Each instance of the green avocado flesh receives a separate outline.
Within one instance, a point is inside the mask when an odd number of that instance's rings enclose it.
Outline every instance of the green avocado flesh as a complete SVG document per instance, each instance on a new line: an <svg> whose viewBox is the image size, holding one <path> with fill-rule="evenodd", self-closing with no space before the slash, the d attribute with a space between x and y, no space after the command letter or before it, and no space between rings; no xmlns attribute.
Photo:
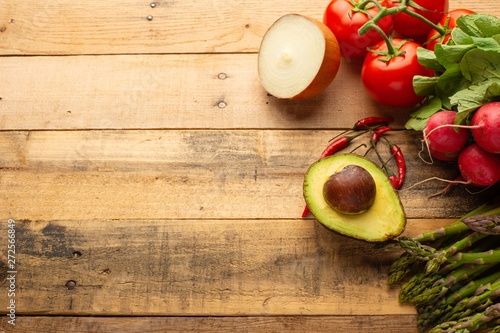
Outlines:
<svg viewBox="0 0 500 333"><path fill-rule="evenodd" d="M406 224L406 217L399 196L380 167L366 158L355 154L338 154L320 160L311 165L305 175L303 192L306 203L314 216L321 224L334 231L346 236L370 242L380 242L397 237L404 231ZM358 214L347 214L341 213L332 208L323 197L323 186L331 175L341 170L348 165L357 165L368 171L375 181L376 191L374 202L365 212Z"/></svg>

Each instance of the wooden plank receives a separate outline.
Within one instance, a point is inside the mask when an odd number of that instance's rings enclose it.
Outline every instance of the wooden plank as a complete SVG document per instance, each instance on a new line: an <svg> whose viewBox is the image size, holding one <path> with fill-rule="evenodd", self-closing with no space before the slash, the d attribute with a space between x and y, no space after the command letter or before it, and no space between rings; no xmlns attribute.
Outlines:
<svg viewBox="0 0 500 333"><path fill-rule="evenodd" d="M310 164L314 162L328 142L339 131L281 131L241 130L227 131L209 130L199 131L181 130L177 131L158 130L154 131L66 131L0 132L0 200L3 208L0 212L0 218L51 220L106 219L137 219L286 218L300 217L304 203L302 195L303 176ZM469 193L463 187L458 187L445 196L428 200L428 196L441 190L446 183L432 181L401 191L400 195L408 217L442 217L461 216L497 191L496 186L476 196ZM418 158L419 145L415 144L416 138L410 132L393 133L391 140L401 146L408 161L407 188L431 176L452 179L456 177L458 171L446 164L428 165ZM368 137L361 137L353 145L367 141Z"/></svg>
<svg viewBox="0 0 500 333"><path fill-rule="evenodd" d="M5 29L2 54L98 54L129 53L162 53L173 52L177 53L208 52L254 52L267 26L284 13L286 8L282 6L273 7L282 9L262 11L262 4L258 1L242 1L236 2L216 1L124 1L112 0L104 2L96 1L88 1L81 3L65 0L43 2L35 1L24 1L20 3L4 4L6 14L2 23ZM303 1L293 8L312 8ZM150 3L155 3L155 8L150 7ZM153 20L147 20L149 15Z"/></svg>
<svg viewBox="0 0 500 333"><path fill-rule="evenodd" d="M32 130L37 129L106 129L187 128L191 129L208 128L348 128L360 117L371 115L393 115L398 121L394 126L401 128L409 114L403 109L396 110L377 105L364 92L360 79L360 63L344 63L337 78L321 96L304 101L283 101L267 95L260 83L257 73L257 54L224 54L220 55L135 55L64 57L6 57L0 63L3 83L0 89L0 129ZM353 91L358 91L357 97L353 99Z"/></svg>
<svg viewBox="0 0 500 333"><path fill-rule="evenodd" d="M290 333L309 332L326 333L344 331L352 333L364 333L368 331L372 333L417 333L415 315L395 315L393 316L326 316L244 317L117 317L107 318L85 317L27 317L23 316L19 318L15 327L8 332L65 333L69 332L76 333L84 333L93 332L108 333L121 332L125 333L138 332L161 333L165 332L174 333L194 332L205 333L250 333L254 332L267 333L285 332ZM0 327L7 327L6 318L0 318Z"/></svg>
<svg viewBox="0 0 500 333"><path fill-rule="evenodd" d="M270 25L282 15L295 12L311 16L320 20L328 2L314 3L306 0L294 1L274 1L272 6L264 8L261 1L253 0L230 2L221 0L173 1L154 1L118 0L77 2L69 0L55 0L47 1L25 0L16 2L0 1L0 10L3 14L0 20L0 54L9 55L44 54L93 54L170 53L257 52L262 37ZM453 0L450 8L469 8L479 12L500 15L500 3L492 1ZM151 7L150 3L155 3L155 8Z"/></svg>
<svg viewBox="0 0 500 333"><path fill-rule="evenodd" d="M374 249L372 244L346 238L333 233L312 220L173 220L166 221L154 220L38 221L16 220L14 229L16 233L16 315L93 315L120 316L169 315L177 316L310 315L396 315L415 314L412 306L398 304L398 289L386 285L388 265L401 253ZM413 235L451 222L447 220L412 220L405 234ZM1 223L0 244L7 244L7 223ZM2 266L2 280L7 277L5 252L0 254ZM7 293L0 293L0 304L8 304ZM68 281L74 281L74 288L68 288Z"/></svg>
<svg viewBox="0 0 500 333"><path fill-rule="evenodd" d="M260 1L172 1L144 2L111 0L106 2L57 0L12 2L0 0L0 47L2 78L0 93L0 221L16 218L18 273L16 277L17 332L162 331L235 332L324 332L328 331L416 333L414 309L397 304L397 291L385 286L385 272L393 255L379 254L369 245L330 233L312 219L297 219L302 209L301 184L303 173L331 137L364 115L389 115L395 111L376 105L360 92L359 62L344 62L338 78L323 95L309 101L283 102L266 95L259 84L255 70L256 54L262 36L274 19L289 12L300 12L321 19L323 6L303 0L273 3L273 8L264 10ZM429 201L426 197L442 187L434 181L400 193L410 218L406 234L411 235L444 224L499 191L497 187L476 196L456 187L449 195ZM432 175L448 178L457 172L443 164L431 167L417 159L418 139L413 133L397 133L393 137L409 156L409 185ZM500 15L500 2L455 0L451 5ZM6 277L5 253L0 252L0 286ZM398 110L396 127L401 128L407 115L406 110ZM0 223L0 245L7 242L6 223ZM12 330L5 315L0 317L0 329ZM0 293L0 304L8 304L7 293ZM67 281L76 281L74 289L68 289Z"/></svg>

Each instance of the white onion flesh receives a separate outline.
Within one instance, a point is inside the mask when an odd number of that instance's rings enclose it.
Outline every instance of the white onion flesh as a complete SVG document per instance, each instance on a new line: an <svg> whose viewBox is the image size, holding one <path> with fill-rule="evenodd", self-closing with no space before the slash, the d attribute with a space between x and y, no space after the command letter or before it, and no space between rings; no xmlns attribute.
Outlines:
<svg viewBox="0 0 500 333"><path fill-rule="evenodd" d="M288 14L277 20L266 33L262 41L259 52L258 69L261 82L268 93L278 98L290 99L299 96L307 98L320 92L332 81L336 74L339 65L330 64L324 65L325 61L337 62L336 55L327 57L327 43L335 43L333 50L339 52L337 42L333 34L328 30L331 35L328 40L325 35L325 30L321 28L321 23L304 16L296 14ZM312 84L319 74L322 67L326 67L328 78L321 80L322 86L309 93L304 93ZM330 44L329 53L333 49Z"/></svg>

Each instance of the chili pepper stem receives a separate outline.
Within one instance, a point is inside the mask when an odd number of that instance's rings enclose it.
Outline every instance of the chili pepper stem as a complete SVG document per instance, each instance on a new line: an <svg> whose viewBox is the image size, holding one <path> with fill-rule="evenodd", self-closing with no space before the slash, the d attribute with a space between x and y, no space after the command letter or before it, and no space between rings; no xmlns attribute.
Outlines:
<svg viewBox="0 0 500 333"><path fill-rule="evenodd" d="M343 135L344 135L349 132L349 130L345 130L343 131L337 135L331 138L330 138L328 142L330 142L338 138Z"/></svg>
<svg viewBox="0 0 500 333"><path fill-rule="evenodd" d="M357 150L362 147L366 147L366 144L362 143L363 144L360 144L350 151L350 153L353 153Z"/></svg>
<svg viewBox="0 0 500 333"><path fill-rule="evenodd" d="M385 162L376 146L377 141L371 140L371 149L373 149L375 153L381 164L381 168L385 171L386 175L388 175L393 174L387 166L386 162Z"/></svg>
<svg viewBox="0 0 500 333"><path fill-rule="evenodd" d="M353 139L366 133L369 130L365 130L356 134L350 135L344 135L350 131L351 130L344 130L344 131L330 139L329 140L328 142L332 142L342 137L345 137L349 142L353 140Z"/></svg>
<svg viewBox="0 0 500 333"><path fill-rule="evenodd" d="M365 156L369 153L371 149L373 149L375 144L376 144L385 133L390 131L393 129L389 126L382 126L373 131L372 136L370 140L370 148L368 148L364 155Z"/></svg>

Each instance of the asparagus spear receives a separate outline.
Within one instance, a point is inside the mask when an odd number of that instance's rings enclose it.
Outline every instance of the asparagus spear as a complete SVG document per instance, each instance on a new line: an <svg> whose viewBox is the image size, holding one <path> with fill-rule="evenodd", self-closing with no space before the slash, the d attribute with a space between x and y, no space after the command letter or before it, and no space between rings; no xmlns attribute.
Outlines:
<svg viewBox="0 0 500 333"><path fill-rule="evenodd" d="M409 281L402 285L399 294L399 301L402 303L416 303L415 300L416 295L419 295L424 292L428 289L432 287L441 277L441 275L437 274L426 275L426 274L422 272L417 272Z"/></svg>
<svg viewBox="0 0 500 333"><path fill-rule="evenodd" d="M459 234L463 232L469 231L468 226L463 223L463 219L473 216L478 215L482 215L486 216L500 214L500 207L498 203L488 203L480 206L476 208L453 223L447 226L440 228L416 236L412 238L420 243L424 243Z"/></svg>
<svg viewBox="0 0 500 333"><path fill-rule="evenodd" d="M495 319L500 317L500 303L496 303L491 305L482 312L477 313L473 315L465 317L457 321L451 321L445 322L436 326L429 331L429 333L466 333L475 331L482 328L487 327L487 323Z"/></svg>
<svg viewBox="0 0 500 333"><path fill-rule="evenodd" d="M491 274L486 274L485 276L470 281L465 285L458 288L452 293L444 297L433 299L429 297L428 302L417 304L416 306L418 313L418 326L422 328L422 329L431 325L437 321L457 304L464 299L472 297L481 288L490 283L500 279L500 271L496 271ZM490 270L495 270L498 268L491 266Z"/></svg>
<svg viewBox="0 0 500 333"><path fill-rule="evenodd" d="M450 257L454 255L458 252L471 247L474 243L488 236L489 235L484 234L480 234L476 232L473 232L450 246L440 251L440 253L433 255L433 256L426 265L426 269L427 273L436 272L445 262L449 261Z"/></svg>
<svg viewBox="0 0 500 333"><path fill-rule="evenodd" d="M404 252L397 260L392 263L389 269L388 278L388 282L387 280L388 285L393 285L403 280L412 270L412 266L417 261L415 257L406 252Z"/></svg>
<svg viewBox="0 0 500 333"><path fill-rule="evenodd" d="M451 287L459 287L459 282L466 283L471 279L481 274L495 264L486 264L480 267L471 264L467 265L463 265L461 261L455 261L445 266L434 274L428 274L423 270L418 272L407 282L401 286L400 293L400 300L403 304L405 302L417 304L426 302L434 297L443 297Z"/></svg>
<svg viewBox="0 0 500 333"><path fill-rule="evenodd" d="M442 266L438 271L433 274L429 274L423 269L417 270L413 276L405 283L401 287L399 297L401 303L421 303L432 297L443 297L452 285L454 290L455 289L466 283L471 279L477 276L492 265L485 264L483 268L477 268L470 264L465 264L459 260L454 261ZM469 251L481 252L490 249L494 246L498 245L498 239L489 236L487 241L482 242Z"/></svg>
<svg viewBox="0 0 500 333"><path fill-rule="evenodd" d="M490 333L500 333L500 319L496 319L489 323L488 324L487 326L492 329Z"/></svg>
<svg viewBox="0 0 500 333"><path fill-rule="evenodd" d="M422 304L432 302L432 300L437 299L444 296L453 286L455 290L461 287L465 283L480 276L483 273L490 269L491 265L467 265L453 271L445 277L437 279L431 287L421 292L416 294L411 298L411 302L417 304ZM499 274L498 278L500 278Z"/></svg>
<svg viewBox="0 0 500 333"><path fill-rule="evenodd" d="M489 215L491 216L483 215L476 215L463 219L463 223L467 225L471 229L480 233L494 235L500 235L500 215Z"/></svg>
<svg viewBox="0 0 500 333"><path fill-rule="evenodd" d="M459 236L463 233L469 233L470 229L461 221L465 218L481 214L487 216L489 215L500 214L500 206L496 203L488 203L480 206L470 212L450 225L427 232L412 238L412 240L421 244L439 240L444 241L444 238L451 239L454 237ZM403 253L398 260L394 261L389 270L388 284L391 285L395 284L403 280L406 276L412 272L412 269L416 261L416 259L407 253Z"/></svg>
<svg viewBox="0 0 500 333"><path fill-rule="evenodd" d="M427 274L433 273L437 272L442 265L447 262L449 258L458 252L471 247L476 242L488 236L489 235L472 232L458 241L440 250L437 250L429 246L422 244L414 239L407 237L401 237L400 240L401 247L407 252L418 260L428 261L425 269Z"/></svg>
<svg viewBox="0 0 500 333"><path fill-rule="evenodd" d="M436 249L430 246L422 244L422 243L412 238L408 237L400 237L399 240L401 248L414 257L418 260L423 260L428 261L437 251Z"/></svg>
<svg viewBox="0 0 500 333"><path fill-rule="evenodd" d="M494 282L490 283L478 287L473 296L464 299L459 302L451 309L445 313L441 316L440 321L448 321L457 319L461 317L465 313L463 312L469 313L473 312L477 307L485 303L487 304L493 300L500 296L500 279L498 279Z"/></svg>
<svg viewBox="0 0 500 333"><path fill-rule="evenodd" d="M481 265L489 263L496 263L500 262L500 248L498 249L492 249L487 251L481 252L465 253L467 252L460 252L447 259L450 262L466 264L472 264Z"/></svg>
<svg viewBox="0 0 500 333"><path fill-rule="evenodd" d="M398 240L400 248L404 250L403 254L391 265L388 284L398 283L407 275L413 275L400 289L400 301L414 303L418 313L417 326L423 332L437 325L431 332L471 332L481 328L487 328L491 331L500 333L500 315L496 316L494 311L500 311L500 304L492 307L493 303L500 303L500 247L500 202L479 207L450 225L413 237L402 237Z"/></svg>

